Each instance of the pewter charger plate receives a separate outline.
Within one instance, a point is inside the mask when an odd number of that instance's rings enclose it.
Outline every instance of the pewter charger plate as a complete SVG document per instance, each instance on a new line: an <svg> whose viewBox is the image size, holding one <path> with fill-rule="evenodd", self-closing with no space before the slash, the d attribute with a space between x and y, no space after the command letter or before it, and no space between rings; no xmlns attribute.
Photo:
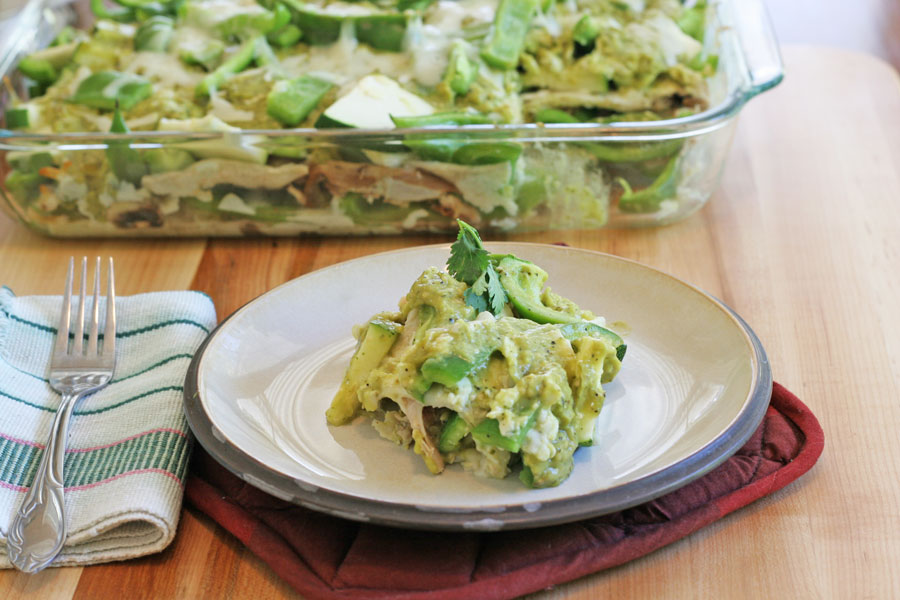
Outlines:
<svg viewBox="0 0 900 600"><path fill-rule="evenodd" d="M617 379L607 386L607 399L596 428L595 445L577 450L573 474L557 488L527 490L514 475L501 480L479 478L452 464L439 477L429 473L420 457L381 438L363 419L341 427L327 426L324 416L355 346L350 329L379 311L396 309L397 302L425 267L446 264L448 245L418 247L368 256L312 272L269 291L232 314L209 337L194 357L185 382L185 413L198 440L215 459L249 483L273 495L312 509L354 520L421 529L450 530L497 530L545 526L610 513L654 499L708 472L737 451L759 425L770 399L772 378L763 346L745 322L724 304L687 283L636 262L596 252L549 245L521 243L493 243L489 249L531 260L549 272L552 289L613 322L626 323L628 351Z"/></svg>

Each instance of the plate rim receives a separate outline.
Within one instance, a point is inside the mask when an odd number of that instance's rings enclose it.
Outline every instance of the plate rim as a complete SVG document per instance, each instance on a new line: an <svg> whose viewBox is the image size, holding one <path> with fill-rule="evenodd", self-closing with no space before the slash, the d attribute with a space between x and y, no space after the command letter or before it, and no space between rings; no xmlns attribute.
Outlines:
<svg viewBox="0 0 900 600"><path fill-rule="evenodd" d="M672 464L627 482L583 495L531 503L493 505L480 509L420 506L413 503L400 503L377 500L326 489L311 483L302 482L267 465L227 441L227 437L217 428L204 409L199 388L199 373L205 351L225 325L263 297L320 271L353 262L430 249L449 249L447 243L414 246L365 255L323 267L284 282L248 301L220 322L206 337L193 356L185 376L183 391L183 411L195 438L213 459L244 481L269 494L316 511L351 520L412 529L447 531L488 531L522 529L554 525L590 518L626 509L656 499L701 477L735 454L756 430L768 407L773 385L773 378L766 352L756 334L736 311L714 296L674 275L632 259L594 250L543 243L514 242L485 242L488 247L529 247L552 248L556 251L592 254L649 270L693 291L717 306L733 319L750 344L756 368L756 375L742 409L719 434L693 453Z"/></svg>

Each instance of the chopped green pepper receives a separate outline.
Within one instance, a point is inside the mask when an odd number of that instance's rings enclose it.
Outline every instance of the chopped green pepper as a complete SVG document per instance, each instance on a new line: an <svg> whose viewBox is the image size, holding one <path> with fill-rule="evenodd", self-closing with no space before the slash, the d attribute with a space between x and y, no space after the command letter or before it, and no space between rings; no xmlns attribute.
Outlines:
<svg viewBox="0 0 900 600"><path fill-rule="evenodd" d="M281 48L291 47L297 44L302 37L302 33L299 27L293 24L289 24L276 31L268 34L267 38L269 42Z"/></svg>
<svg viewBox="0 0 900 600"><path fill-rule="evenodd" d="M267 10L260 5L255 3L240 5L241 13L228 10L223 12L220 3L215 1L207 2L199 0L193 0L184 4L179 10L179 14L185 23L206 29L213 29L225 38L245 39L249 36L268 33L285 25L289 21L290 13L282 11L278 12Z"/></svg>
<svg viewBox="0 0 900 600"><path fill-rule="evenodd" d="M432 4L434 0L399 0L396 6L397 10L401 12L410 11L421 13Z"/></svg>
<svg viewBox="0 0 900 600"><path fill-rule="evenodd" d="M292 80L281 80L275 83L267 98L267 113L281 123L289 127L294 127L300 124L319 103L332 87L331 83L309 75L304 75Z"/></svg>
<svg viewBox="0 0 900 600"><path fill-rule="evenodd" d="M340 35L343 24L345 18L339 16L323 14L309 9L305 9L303 3L299 2L300 8L296 8L292 5L289 5L296 10L294 21L301 31L304 41L311 45L328 45L337 41Z"/></svg>
<svg viewBox="0 0 900 600"><path fill-rule="evenodd" d="M122 22L131 22L135 20L136 16L133 9L125 7L115 10L111 10L105 5L104 0L90 0L90 8L94 15L99 19L104 19Z"/></svg>
<svg viewBox="0 0 900 600"><path fill-rule="evenodd" d="M145 21L137 28L134 39L134 50L139 51L166 52L174 34L174 21L169 17L161 15L156 15Z"/></svg>
<svg viewBox="0 0 900 600"><path fill-rule="evenodd" d="M300 28L304 40L311 45L328 45L337 41L344 27L351 27L355 34L356 39L377 49L396 52L402 51L409 17L401 13L386 13L348 16L324 13L300 3L287 2L295 12L294 22Z"/></svg>
<svg viewBox="0 0 900 600"><path fill-rule="evenodd" d="M444 425L438 443L439 452L446 453L458 450L461 440L469 433L470 427L458 413L454 412Z"/></svg>
<svg viewBox="0 0 900 600"><path fill-rule="evenodd" d="M697 40L702 42L704 37L706 8L706 4L705 0L701 0L691 7L684 9L676 22L683 32Z"/></svg>
<svg viewBox="0 0 900 600"><path fill-rule="evenodd" d="M142 177L147 173L147 169L138 151L130 147L130 142L117 140L108 142L106 155L111 169L118 179L138 185ZM116 107L114 113L110 130L111 133L130 133L122 115L120 109Z"/></svg>
<svg viewBox="0 0 900 600"><path fill-rule="evenodd" d="M442 112L428 115L410 116L397 116L391 115L391 119L397 127L404 128L414 128L430 126L453 125L489 124L494 122L491 118L478 113L460 112Z"/></svg>
<svg viewBox="0 0 900 600"><path fill-rule="evenodd" d="M271 47L268 43L266 37L259 37L256 41L254 56L254 61L257 66L271 66L276 67L275 72L280 71L277 67L279 62Z"/></svg>
<svg viewBox="0 0 900 600"><path fill-rule="evenodd" d="M150 96L152 92L152 85L150 81L137 75L112 71L100 71L89 76L80 83L74 95L68 101L103 110L113 110L119 108L125 111L129 110L139 102Z"/></svg>
<svg viewBox="0 0 900 600"><path fill-rule="evenodd" d="M616 143L594 142L585 142L580 144L598 159L605 162L616 163L642 162L671 156L679 151L683 144L683 140L675 139L656 142L620 142ZM569 123L574 124L583 122L576 117L559 109L546 108L535 112L535 121L546 123Z"/></svg>
<svg viewBox="0 0 900 600"><path fill-rule="evenodd" d="M27 56L20 61L18 67L23 74L41 84L49 85L55 82L59 75L58 71L47 60L35 58Z"/></svg>
<svg viewBox="0 0 900 600"><path fill-rule="evenodd" d="M667 164L665 168L650 186L635 192L624 179L619 178L619 182L626 191L619 199L619 209L625 212L638 213L646 213L658 210L662 201L674 197L677 191L677 183L678 173L677 169L678 157L673 157Z"/></svg>
<svg viewBox="0 0 900 600"><path fill-rule="evenodd" d="M475 148L456 156L459 151L468 144L466 134L458 133L449 133L445 134L410 134L404 137L404 144L424 158L444 162L460 162L464 164L484 164L472 162L461 162L468 160L474 160L476 154L485 154L484 148ZM490 124L494 121L487 116L476 113L455 112L445 112L419 116L391 116L392 121L400 128L414 128L431 126L454 125Z"/></svg>
<svg viewBox="0 0 900 600"><path fill-rule="evenodd" d="M520 481L527 487L532 488L534 487L534 477L533 472L529 466L523 466L519 476Z"/></svg>
<svg viewBox="0 0 900 600"><path fill-rule="evenodd" d="M142 22L154 16L171 16L175 14L175 9L167 4L155 2L135 3L130 3L124 0L117 0L124 6L129 6L135 10L135 21Z"/></svg>
<svg viewBox="0 0 900 600"><path fill-rule="evenodd" d="M39 50L23 58L19 63L18 68L23 74L41 84L48 85L56 81L62 68L66 66L71 60L81 43L80 41L75 40L67 43L55 45Z"/></svg>
<svg viewBox="0 0 900 600"><path fill-rule="evenodd" d="M150 173L159 173L173 171L178 171L188 167L195 162L193 155L187 151L182 149L165 147L146 150L143 157L146 163Z"/></svg>
<svg viewBox="0 0 900 600"><path fill-rule="evenodd" d="M616 355L619 360L623 360L627 350L627 346L621 336L610 330L594 323L585 321L586 322L568 323L560 326L560 332L567 340L572 341L585 336L593 337L603 339L609 342L616 350Z"/></svg>
<svg viewBox="0 0 900 600"><path fill-rule="evenodd" d="M65 26L51 43L50 47L65 45L75 41L85 34L71 26Z"/></svg>
<svg viewBox="0 0 900 600"><path fill-rule="evenodd" d="M5 123L7 128L12 129L21 129L29 127L30 123L29 110L27 106L8 108L5 112Z"/></svg>
<svg viewBox="0 0 900 600"><path fill-rule="evenodd" d="M444 78L452 92L456 94L463 95L467 94L477 74L478 68L478 64L469 60L466 51L467 44L461 40L455 40L449 53L448 66Z"/></svg>
<svg viewBox="0 0 900 600"><path fill-rule="evenodd" d="M407 27L407 17L402 14L382 14L355 18L355 28L357 40L368 44L376 49L397 52L402 51Z"/></svg>
<svg viewBox="0 0 900 600"><path fill-rule="evenodd" d="M415 203L405 206L399 206L385 203L379 199L369 203L363 196L353 193L349 193L340 199L339 204L341 211L356 224L366 226L385 224L394 224L402 221L414 210L422 206Z"/></svg>
<svg viewBox="0 0 900 600"><path fill-rule="evenodd" d="M194 39L188 44L181 45L179 48L179 58L187 64L201 66L209 72L220 61L225 49L225 45L221 41L213 39L208 39L200 41Z"/></svg>
<svg viewBox="0 0 900 600"><path fill-rule="evenodd" d="M232 56L227 59L211 73L206 76L195 88L195 95L201 97L208 97L229 77L246 69L253 61L256 56L258 41L261 37L256 37L244 43Z"/></svg>
<svg viewBox="0 0 900 600"><path fill-rule="evenodd" d="M49 182L52 180L47 179L36 173L27 173L13 169L6 177L4 183L9 193L23 204L27 204L32 202L38 198L40 194L40 185L45 182Z"/></svg>
<svg viewBox="0 0 900 600"><path fill-rule="evenodd" d="M282 3L277 3L274 8L273 13L274 17L269 33L277 31L288 25L291 21L292 17L291 11Z"/></svg>
<svg viewBox="0 0 900 600"><path fill-rule="evenodd" d="M466 360L456 355L449 355L445 356L428 358L419 369L424 378L432 383L438 383L445 386L452 387L457 385L473 368L473 364Z"/></svg>
<svg viewBox="0 0 900 600"><path fill-rule="evenodd" d="M518 65L519 57L525 42L525 37L536 14L538 4L537 0L500 0L495 16L491 33L485 47L481 53L482 58L491 66L501 69L513 69Z"/></svg>
<svg viewBox="0 0 900 600"><path fill-rule="evenodd" d="M586 47L593 46L600 32L599 26L596 20L590 15L583 15L576 24L573 30L573 40L580 45Z"/></svg>
<svg viewBox="0 0 900 600"><path fill-rule="evenodd" d="M578 123L581 121L574 116L560 109L549 108L545 108L535 112L535 121L539 123Z"/></svg>
<svg viewBox="0 0 900 600"><path fill-rule="evenodd" d="M538 410L534 411L514 436L505 436L500 432L499 423L496 419L490 418L486 419L474 427L471 431L472 438L483 444L497 447L514 453L519 452L527 434L533 427L535 423Z"/></svg>
<svg viewBox="0 0 900 600"><path fill-rule="evenodd" d="M52 155L47 152L25 152L21 153L15 152L11 152L7 154L7 161L17 170L28 173L36 173L42 168L54 165L54 161Z"/></svg>
<svg viewBox="0 0 900 600"><path fill-rule="evenodd" d="M457 149L452 156L452 162L467 165L482 165L506 162L515 162L521 154L523 148L518 144L511 142L480 142L466 144Z"/></svg>

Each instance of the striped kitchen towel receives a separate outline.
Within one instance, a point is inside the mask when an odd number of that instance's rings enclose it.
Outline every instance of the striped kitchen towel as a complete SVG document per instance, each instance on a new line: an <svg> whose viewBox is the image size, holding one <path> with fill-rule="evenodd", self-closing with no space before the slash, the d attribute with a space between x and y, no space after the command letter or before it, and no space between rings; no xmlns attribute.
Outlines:
<svg viewBox="0 0 900 600"><path fill-rule="evenodd" d="M182 408L182 385L192 355L215 324L215 311L209 296L191 291L146 293L117 299L117 366L111 384L79 402L71 419L64 467L68 538L54 566L81 565L131 558L161 551L172 541L179 518L191 440ZM59 296L16 297L8 287L0 287L0 567L11 567L6 552L6 540L13 517L34 477L60 398L50 387L47 378L61 300Z"/></svg>

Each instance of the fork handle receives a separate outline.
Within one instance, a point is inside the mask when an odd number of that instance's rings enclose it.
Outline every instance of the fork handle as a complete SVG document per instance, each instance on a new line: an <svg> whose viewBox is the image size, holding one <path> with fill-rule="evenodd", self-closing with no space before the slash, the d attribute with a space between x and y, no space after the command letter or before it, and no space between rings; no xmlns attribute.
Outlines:
<svg viewBox="0 0 900 600"><path fill-rule="evenodd" d="M23 572L34 573L49 565L59 553L65 541L67 533L65 513L63 467L68 425L72 410L82 393L63 394L61 403L53 422L48 443L39 463L32 486L26 494L11 526L8 538L8 555L12 564Z"/></svg>

